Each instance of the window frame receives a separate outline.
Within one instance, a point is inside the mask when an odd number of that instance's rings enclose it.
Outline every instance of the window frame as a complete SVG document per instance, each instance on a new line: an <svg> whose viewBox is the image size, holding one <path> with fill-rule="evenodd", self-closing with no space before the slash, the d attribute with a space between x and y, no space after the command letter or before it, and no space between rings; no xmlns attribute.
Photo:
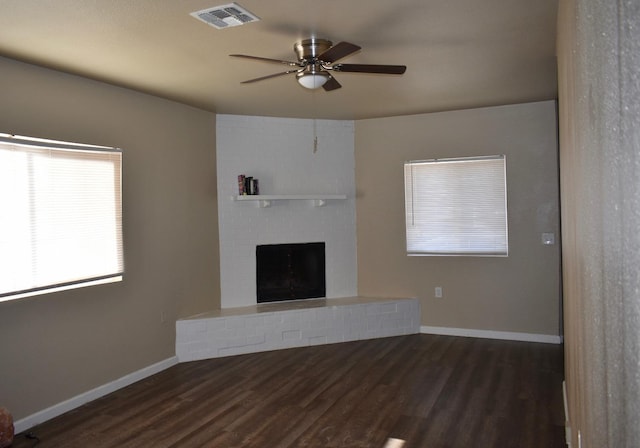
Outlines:
<svg viewBox="0 0 640 448"><path fill-rule="evenodd" d="M509 252L508 235L508 220L506 155L494 155L405 161L404 166L405 188L405 220L406 252L408 256L459 256L482 257L508 257ZM434 172L434 180L419 179L423 182L432 182L431 189L435 186L439 188L437 196L432 194L430 188L428 200L424 185L416 186L417 178L430 169ZM486 162L487 171L472 178L457 177L445 179L457 170L457 174L481 172L479 162ZM452 209L452 205L460 207L473 207L452 217ZM489 185L489 195L484 199L480 189ZM494 183L490 174L494 175L500 173L499 182ZM443 170L453 166L444 164L458 164L448 174ZM455 231L455 236L451 238L444 234L452 229ZM423 226L434 226L435 231L430 232ZM440 243L431 245L433 239L440 239ZM454 185L450 192L446 190L447 185ZM500 161L502 166L490 163ZM422 173L415 174L419 166ZM485 216L478 216L478 212L484 212ZM446 222L450 227L443 231ZM417 208L416 201L423 201ZM442 216L447 218L438 218L433 216ZM475 212L472 217L470 209Z"/></svg>
<svg viewBox="0 0 640 448"><path fill-rule="evenodd" d="M0 145L7 162L16 157L24 158L13 165L7 165L10 180L5 182L7 202L0 204L0 210L8 212L6 216L15 216L16 222L23 225L28 221L27 230L19 233L22 237L21 242L14 245L14 250L9 250L8 239L15 234L16 225L6 225L4 238L8 256L2 262L7 269L9 257L16 259L28 257L23 250L31 254L30 271L36 270L37 263L42 262L45 276L25 274L26 262L11 275L18 275L18 279L3 285L0 291L0 302L8 301L36 295L100 284L122 281L124 273L124 247L122 225L122 167L123 151L119 148L85 144L0 133ZM43 261L37 257L51 257L51 250L43 252L42 246L52 245L52 238L35 238L42 234L36 224L43 214L56 213L55 206L61 206L62 213L49 220L44 220L63 235L66 242L71 237L78 247L83 247L87 257L74 259L67 254L66 260L73 259L73 263L67 264L71 269L56 269L51 261ZM85 222L79 223L68 220L76 228L80 226L95 233L93 241L108 234L108 241L100 246L98 251L95 246L85 246L93 235L85 236L83 240L58 222L59 217L77 218L79 209L87 213L83 216L97 219L100 229L95 229ZM51 209L48 203L42 200L42 192L52 190L56 200ZM84 174L83 184L91 187L102 186L105 190L94 190L87 187L88 193L78 188L78 178ZM16 197L20 199L28 198L29 212L16 208ZM105 250L109 253L105 261L86 267L84 263L93 260L103 260ZM80 200L76 202L69 197L73 191L79 191ZM106 208L97 200L96 192L105 193L98 198L107 202ZM47 188L37 185L43 182L42 172ZM21 243L28 238L31 242L25 246ZM86 206L91 202L99 206ZM57 234L58 245L62 238ZM38 169L42 170L40 174L35 174Z"/></svg>

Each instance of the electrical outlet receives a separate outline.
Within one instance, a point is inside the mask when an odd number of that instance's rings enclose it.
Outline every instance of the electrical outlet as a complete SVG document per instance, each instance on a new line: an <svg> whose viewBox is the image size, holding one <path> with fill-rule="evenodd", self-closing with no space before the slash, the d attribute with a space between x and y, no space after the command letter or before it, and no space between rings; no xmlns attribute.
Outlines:
<svg viewBox="0 0 640 448"><path fill-rule="evenodd" d="M163 309L160 313L160 323L165 323L166 321L166 314L164 310Z"/></svg>
<svg viewBox="0 0 640 448"><path fill-rule="evenodd" d="M439 287L435 287L435 297L438 298L442 298L443 296L443 291L442 287L438 286Z"/></svg>
<svg viewBox="0 0 640 448"><path fill-rule="evenodd" d="M555 234L553 233L542 233L541 237L541 241L543 245L554 245L555 243Z"/></svg>

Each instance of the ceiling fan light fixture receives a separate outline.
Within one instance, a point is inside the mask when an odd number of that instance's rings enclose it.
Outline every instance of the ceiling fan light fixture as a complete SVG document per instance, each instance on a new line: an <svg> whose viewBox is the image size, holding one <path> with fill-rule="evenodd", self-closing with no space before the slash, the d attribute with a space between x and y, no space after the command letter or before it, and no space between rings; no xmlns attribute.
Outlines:
<svg viewBox="0 0 640 448"><path fill-rule="evenodd" d="M325 72L302 72L297 75L297 80L300 85L308 89L314 90L322 87L329 79L329 74Z"/></svg>

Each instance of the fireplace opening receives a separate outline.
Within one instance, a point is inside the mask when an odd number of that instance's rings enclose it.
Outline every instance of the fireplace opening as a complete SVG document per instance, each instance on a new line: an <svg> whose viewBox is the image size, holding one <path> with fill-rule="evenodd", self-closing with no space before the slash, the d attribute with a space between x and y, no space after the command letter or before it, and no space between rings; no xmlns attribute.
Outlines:
<svg viewBox="0 0 640 448"><path fill-rule="evenodd" d="M325 242L312 243L260 245L256 247L257 285L257 303L326 297L325 270Z"/></svg>

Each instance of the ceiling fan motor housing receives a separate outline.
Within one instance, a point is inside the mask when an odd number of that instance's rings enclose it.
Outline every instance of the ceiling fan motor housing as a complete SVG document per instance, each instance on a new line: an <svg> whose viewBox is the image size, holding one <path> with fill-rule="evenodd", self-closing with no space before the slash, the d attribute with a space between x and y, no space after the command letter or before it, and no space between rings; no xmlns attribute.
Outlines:
<svg viewBox="0 0 640 448"><path fill-rule="evenodd" d="M298 57L299 61L311 61L316 59L318 55L320 55L333 46L331 40L312 38L303 40L294 44L294 50Z"/></svg>

